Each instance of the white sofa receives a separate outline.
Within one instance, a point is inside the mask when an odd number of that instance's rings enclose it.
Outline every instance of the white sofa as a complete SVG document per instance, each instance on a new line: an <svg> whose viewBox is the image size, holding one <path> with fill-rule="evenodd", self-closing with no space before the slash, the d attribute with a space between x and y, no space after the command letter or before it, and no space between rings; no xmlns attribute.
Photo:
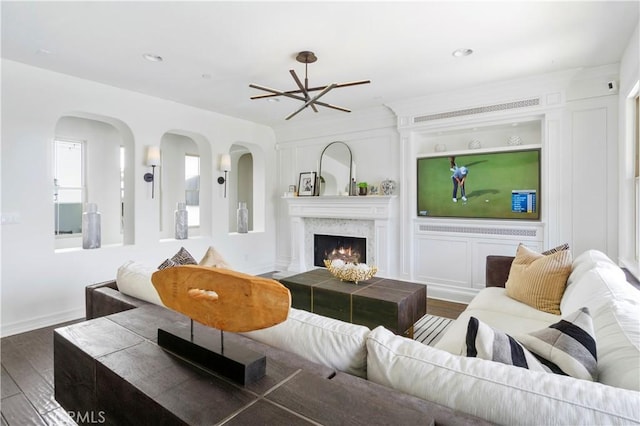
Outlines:
<svg viewBox="0 0 640 426"><path fill-rule="evenodd" d="M290 317L286 322L269 329L248 333L249 337L299 354L313 360L359 376L365 376L369 380L498 424L619 425L640 424L640 292L626 282L624 272L601 252L589 250L575 259L561 305L561 312L572 312L584 306L588 307L592 315L597 343L599 383L556 374L539 372L486 360L461 355L469 317L474 316L493 327L515 336L544 328L559 321L562 316L539 311L506 296L504 288L485 288L478 294L434 348L415 341L395 335L380 326L369 333L365 327L339 322L302 311L292 310Z"/></svg>
<svg viewBox="0 0 640 426"><path fill-rule="evenodd" d="M434 348L394 334L382 327L371 330L366 327L348 323L292 308L286 321L273 327L243 334L253 339L302 356L310 360L359 377L497 424L520 425L556 424L561 425L640 425L640 292L626 282L624 272L602 253L594 250L583 253L574 259L567 286L560 304L561 312L568 313L587 306L592 316L596 340L598 361L598 383L550 373L545 373L462 355L469 317L473 316L493 327L514 336L542 329L560 320L563 316L542 312L508 297L504 288L491 287L481 290ZM149 270L128 265L137 286L150 286ZM127 274L120 270L118 287L126 287ZM107 305L113 304L114 295L109 292ZM93 303L98 306L97 291ZM101 288L116 293L112 288Z"/></svg>

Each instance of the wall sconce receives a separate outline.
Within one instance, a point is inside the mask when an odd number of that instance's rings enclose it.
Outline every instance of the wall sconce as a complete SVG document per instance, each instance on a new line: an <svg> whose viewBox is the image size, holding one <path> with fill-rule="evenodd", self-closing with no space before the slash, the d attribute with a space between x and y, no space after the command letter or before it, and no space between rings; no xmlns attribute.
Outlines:
<svg viewBox="0 0 640 426"><path fill-rule="evenodd" d="M152 198L154 198L154 191L155 183L154 185L155 173L155 167L160 164L160 148L157 146L148 146L146 151L145 164L152 168L152 173L144 173L144 181L152 183Z"/></svg>
<svg viewBox="0 0 640 426"><path fill-rule="evenodd" d="M220 159L219 171L224 172L224 177L219 177L216 181L220 184L224 184L224 196L226 199L227 178L227 174L231 169L231 159L229 154L221 154Z"/></svg>

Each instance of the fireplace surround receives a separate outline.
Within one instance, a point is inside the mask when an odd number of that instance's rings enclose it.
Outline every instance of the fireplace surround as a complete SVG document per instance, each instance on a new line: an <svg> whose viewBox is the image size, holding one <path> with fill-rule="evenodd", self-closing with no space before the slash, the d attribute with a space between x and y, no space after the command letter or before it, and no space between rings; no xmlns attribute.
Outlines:
<svg viewBox="0 0 640 426"><path fill-rule="evenodd" d="M348 196L322 196L320 197L283 197L283 201L287 203L287 211L290 219L291 251L291 260L287 269L292 272L303 272L314 268L314 250L313 246L314 234L335 235L366 238L366 260L368 264L378 266L378 276L391 276L395 273L397 261L392 255L392 247L397 246L394 230L396 225L396 209L397 200L396 196L368 196L364 197Z"/></svg>

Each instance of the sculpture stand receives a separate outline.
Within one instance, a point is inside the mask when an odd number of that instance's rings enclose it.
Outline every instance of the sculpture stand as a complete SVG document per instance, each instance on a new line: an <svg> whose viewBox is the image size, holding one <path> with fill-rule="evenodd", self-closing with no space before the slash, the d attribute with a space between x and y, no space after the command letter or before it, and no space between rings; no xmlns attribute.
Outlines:
<svg viewBox="0 0 640 426"><path fill-rule="evenodd" d="M167 350L193 363L223 376L241 385L248 385L264 377L266 373L266 359L265 355L253 351L243 346L231 343L224 344L224 334L221 330L219 343L212 334L204 333L198 336L194 336L193 325L193 320L191 320L191 328L189 332L183 329L174 329L170 331L158 328L158 345Z"/></svg>

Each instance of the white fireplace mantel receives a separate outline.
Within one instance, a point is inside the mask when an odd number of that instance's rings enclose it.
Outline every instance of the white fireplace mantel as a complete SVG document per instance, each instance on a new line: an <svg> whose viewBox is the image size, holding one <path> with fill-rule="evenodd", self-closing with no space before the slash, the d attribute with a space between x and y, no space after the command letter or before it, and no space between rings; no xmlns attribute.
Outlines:
<svg viewBox="0 0 640 426"><path fill-rule="evenodd" d="M306 227L305 222L309 219L340 219L353 220L360 224L365 221L371 224L373 243L371 247L372 253L367 253L367 259L373 259L378 269L378 275L387 276L392 273L394 263L391 258L392 251L390 247L394 244L393 235L394 223L396 216L396 196L322 196L318 197L283 197L288 206L287 210L290 218L292 255L291 262L288 268L290 271L301 272L313 268L313 264L309 264L313 248L306 238Z"/></svg>
<svg viewBox="0 0 640 426"><path fill-rule="evenodd" d="M288 204L288 212L290 217L338 218L371 220L388 219L392 216L392 200L396 198L395 196L322 196L318 197L282 197Z"/></svg>

